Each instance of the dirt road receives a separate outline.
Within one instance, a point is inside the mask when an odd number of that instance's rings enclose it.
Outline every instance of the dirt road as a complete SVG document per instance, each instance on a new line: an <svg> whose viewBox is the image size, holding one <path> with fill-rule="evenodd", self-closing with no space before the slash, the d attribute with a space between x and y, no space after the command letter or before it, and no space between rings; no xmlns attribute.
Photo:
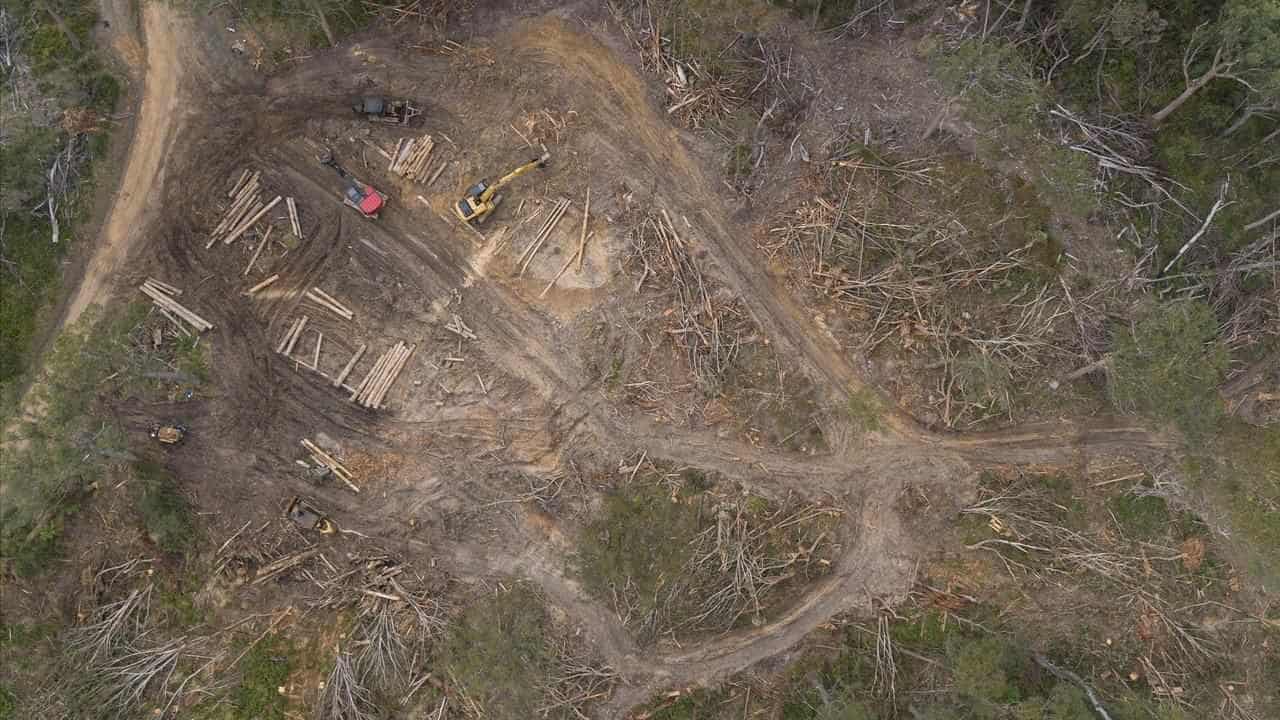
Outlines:
<svg viewBox="0 0 1280 720"><path fill-rule="evenodd" d="M189 65L181 60L181 48L188 43L190 33L188 20L167 3L144 3L142 7L144 59L143 90L125 169L110 210L79 286L71 297L61 324L73 324L90 304L107 302L111 297L112 283L131 250L144 234L161 201L159 191L165 179L165 159L183 122L186 104L181 93L181 83ZM121 52L122 59L128 63L131 53ZM123 41L118 47L133 48L132 44Z"/></svg>

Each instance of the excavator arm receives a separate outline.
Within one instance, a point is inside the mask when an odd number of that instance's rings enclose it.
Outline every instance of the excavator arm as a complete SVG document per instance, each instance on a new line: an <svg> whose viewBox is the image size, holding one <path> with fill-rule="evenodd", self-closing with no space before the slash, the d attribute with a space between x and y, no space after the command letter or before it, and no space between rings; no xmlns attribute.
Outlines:
<svg viewBox="0 0 1280 720"><path fill-rule="evenodd" d="M550 158L549 152L544 154L512 170L487 187L478 198L483 202L487 202L504 186L519 177L536 168L544 167Z"/></svg>

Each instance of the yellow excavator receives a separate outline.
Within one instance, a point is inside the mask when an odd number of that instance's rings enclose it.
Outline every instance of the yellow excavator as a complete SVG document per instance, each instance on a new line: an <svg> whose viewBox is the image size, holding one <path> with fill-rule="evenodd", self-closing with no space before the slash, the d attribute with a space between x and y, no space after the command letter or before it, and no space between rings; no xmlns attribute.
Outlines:
<svg viewBox="0 0 1280 720"><path fill-rule="evenodd" d="M501 203L501 196L496 193L508 183L534 169L545 167L550 158L550 153L545 153L541 156L515 168L490 185L487 180L482 180L467 190L465 196L454 205L454 212L465 224L473 221L482 222Z"/></svg>

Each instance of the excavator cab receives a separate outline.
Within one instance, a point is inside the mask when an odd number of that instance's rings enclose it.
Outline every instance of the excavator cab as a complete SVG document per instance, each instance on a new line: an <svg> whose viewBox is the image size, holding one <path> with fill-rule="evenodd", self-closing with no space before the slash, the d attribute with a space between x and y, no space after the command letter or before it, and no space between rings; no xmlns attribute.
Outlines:
<svg viewBox="0 0 1280 720"><path fill-rule="evenodd" d="M496 192L510 182L533 169L545 167L550 158L550 153L545 153L539 157L535 158L516 168L491 184L486 180L481 180L467 190L463 197L454 206L454 214L466 224L474 221L481 222L499 206L502 197Z"/></svg>

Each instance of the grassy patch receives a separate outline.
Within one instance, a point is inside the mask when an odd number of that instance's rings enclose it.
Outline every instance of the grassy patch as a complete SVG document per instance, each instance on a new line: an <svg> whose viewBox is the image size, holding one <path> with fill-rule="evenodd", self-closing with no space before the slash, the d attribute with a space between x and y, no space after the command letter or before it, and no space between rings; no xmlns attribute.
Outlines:
<svg viewBox="0 0 1280 720"><path fill-rule="evenodd" d="M935 45L924 48L933 73L952 91L964 97L964 113L986 132L978 138L983 150L996 158L1012 157L1034 168L1029 179L1043 197L1052 199L1064 209L1083 216L1097 205L1091 193L1093 167L1086 158L1060 144L1044 125L1045 110L1051 105L1047 87L1039 81L1034 65L1014 46L998 42L968 40L950 49Z"/></svg>
<svg viewBox="0 0 1280 720"><path fill-rule="evenodd" d="M636 612L647 617L656 612L664 588L675 581L690 558L689 544L701 524L696 500L675 501L660 485L643 483L616 491L606 498L603 516L588 526L585 537L579 545L579 565L587 589L598 597L608 597L616 590L627 590L637 598Z"/></svg>
<svg viewBox="0 0 1280 720"><path fill-rule="evenodd" d="M276 636L266 638L247 653L241 663L241 682L232 694L232 705L235 711L232 718L252 718L256 720L282 720L286 717L287 699L279 692L279 688L285 685L292 671L294 648L284 637Z"/></svg>
<svg viewBox="0 0 1280 720"><path fill-rule="evenodd" d="M1222 411L1216 388L1226 369L1228 360L1225 350L1216 342L1217 322L1210 307L1200 301L1179 301L1152 307L1134 326L1131 332L1126 329L1120 331L1115 339L1109 388L1114 404L1123 411L1137 410L1176 424L1192 438L1203 437L1213 431Z"/></svg>
<svg viewBox="0 0 1280 720"><path fill-rule="evenodd" d="M113 111L121 95L119 81L104 69L88 34L97 18L97 4L86 0L16 0L7 7L19 23L16 60L29 62L35 82L18 77L13 86L5 85L5 102L0 104L0 126L5 127L6 140L0 148L0 257L6 261L0 276L0 387L15 382L27 368L31 346L43 314L56 294L62 258L76 238L76 227L87 205L89 182L80 180L80 188L61 200L59 210L61 242L51 243L51 226L46 212L33 212L45 199L46 177L54 156L63 151L70 139L87 148L90 162L106 148L100 123L91 120ZM45 105L46 112L34 113L25 108L15 112L7 99L17 86L30 102ZM71 132L60 124L60 111L71 111L89 120L93 128L76 126ZM89 178L90 167L79 167L80 177ZM63 26L53 19L55 12Z"/></svg>
<svg viewBox="0 0 1280 720"><path fill-rule="evenodd" d="M102 402L133 395L154 399L172 399L191 384L176 382L165 374L173 360L173 342L165 342L158 351L152 345L150 327L157 317L143 304L133 304L104 318L94 311L87 312L75 325L64 329L48 356L41 381L33 385L29 401L40 410L39 420L17 420L15 443L0 466L0 515L0 554L20 575L38 574L58 553L64 523L73 515L85 491L111 467L121 467L135 460L125 435L102 409ZM149 524L155 523L169 548L185 547L190 531L184 527L181 497L166 491L164 483L144 482L140 508ZM190 359L202 350L186 351Z"/></svg>
<svg viewBox="0 0 1280 720"><path fill-rule="evenodd" d="M10 720L16 717L17 703L17 699L13 692L4 686L0 686L0 720Z"/></svg>
<svg viewBox="0 0 1280 720"><path fill-rule="evenodd" d="M1233 420L1226 423L1221 433L1205 451L1192 454L1186 462L1188 474L1194 486L1209 497L1216 506L1226 511L1237 539L1232 550L1241 557L1241 564L1254 576L1270 587L1280 584L1280 560L1272 549L1280 547L1280 428L1258 428Z"/></svg>
<svg viewBox="0 0 1280 720"><path fill-rule="evenodd" d="M1141 539L1153 539L1162 533L1169 524L1170 515L1167 503L1163 498L1152 496L1143 496L1126 493L1109 498L1107 506L1123 532L1128 536Z"/></svg>
<svg viewBox="0 0 1280 720"><path fill-rule="evenodd" d="M846 407L848 419L855 430L859 432L878 432L881 428L881 416L883 412L882 402L876 393L868 388L861 388L851 393Z"/></svg>
<svg viewBox="0 0 1280 720"><path fill-rule="evenodd" d="M149 538L157 546L166 553L180 554L192 548L197 540L193 514L189 503L180 492L175 479L167 469L155 462L143 461L134 464L134 475L138 482L136 505Z"/></svg>
<svg viewBox="0 0 1280 720"><path fill-rule="evenodd" d="M452 678L461 684L468 696L480 704L488 716L513 718L534 717L542 699L554 659L547 646L548 620L542 600L524 585L516 585L509 590L485 598L470 605L453 628L443 649L442 660Z"/></svg>
<svg viewBox="0 0 1280 720"><path fill-rule="evenodd" d="M724 692L699 688L674 700L659 700L645 713L649 720L710 720L720 716L720 706L724 698Z"/></svg>
<svg viewBox="0 0 1280 720"><path fill-rule="evenodd" d="M641 642L651 642L663 634L720 631L763 621L783 605L789 589L828 572L837 510L793 500L784 505L734 490L707 486L705 475L690 479L685 472L653 471L612 492L606 499L603 515L584 530L578 544L578 565L586 589L601 600L610 603ZM721 558L735 558L735 562L721 562Z"/></svg>

